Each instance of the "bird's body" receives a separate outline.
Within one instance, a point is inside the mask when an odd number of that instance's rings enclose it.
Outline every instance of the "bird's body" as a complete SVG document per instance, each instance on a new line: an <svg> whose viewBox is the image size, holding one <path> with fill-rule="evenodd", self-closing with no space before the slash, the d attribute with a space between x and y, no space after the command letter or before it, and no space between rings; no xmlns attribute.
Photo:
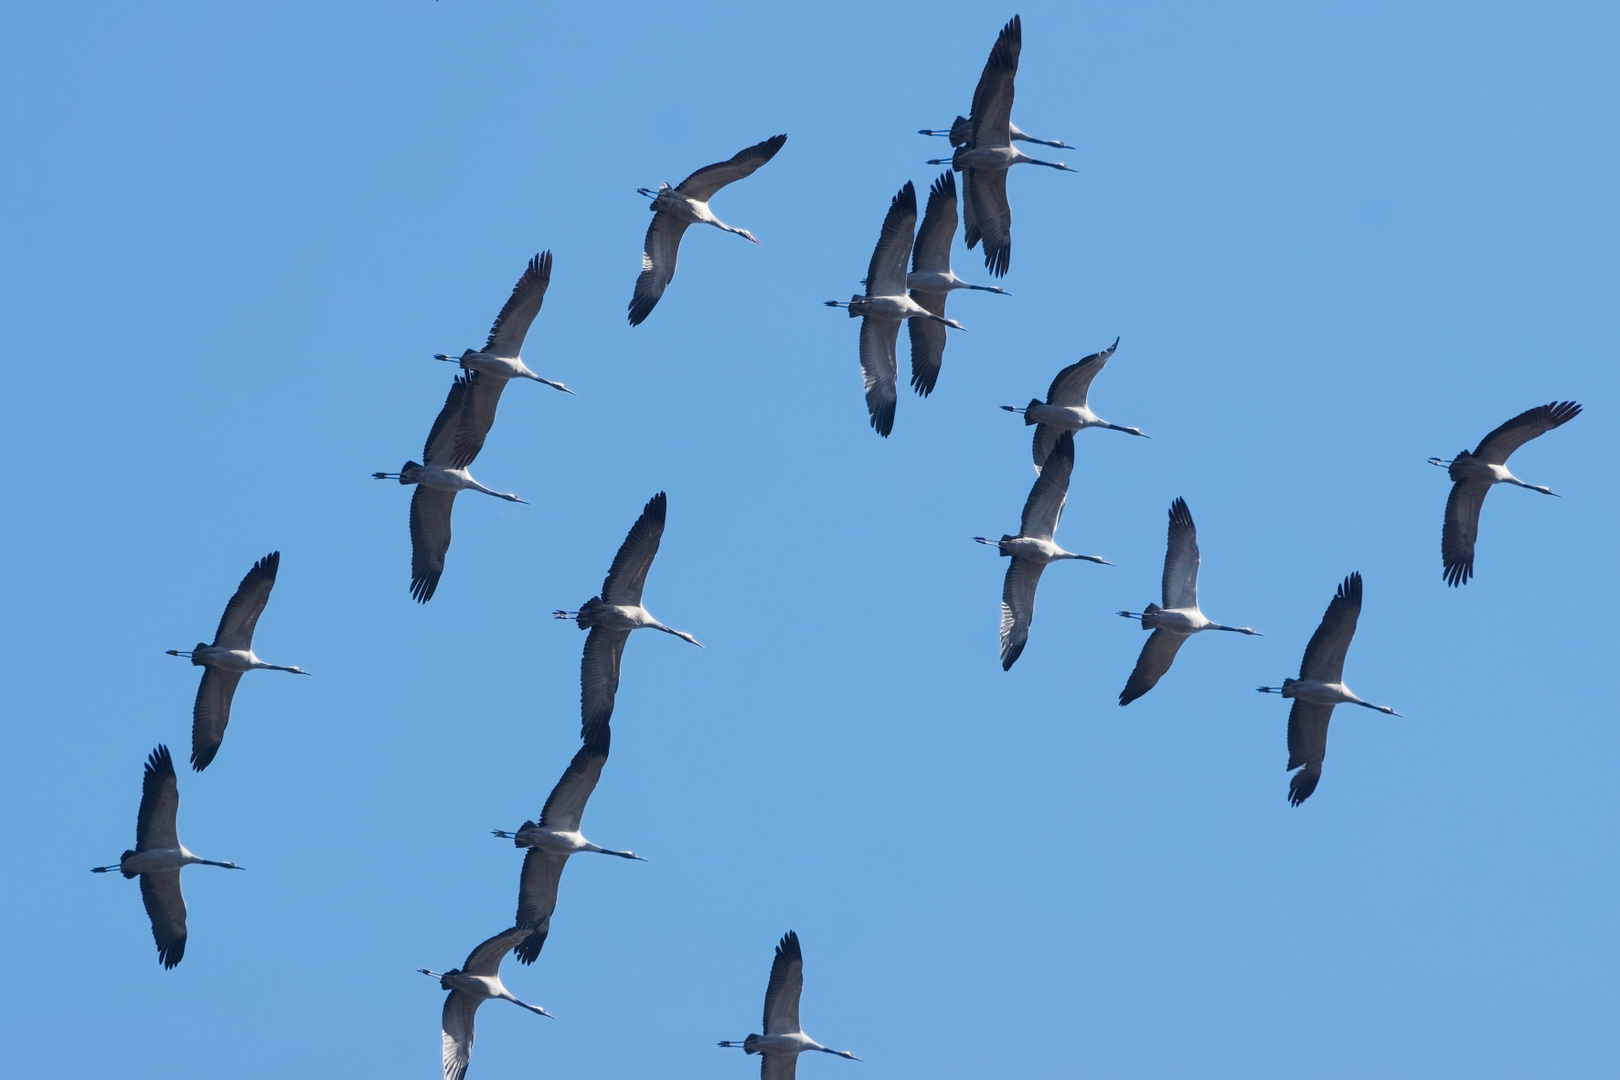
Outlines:
<svg viewBox="0 0 1620 1080"><path fill-rule="evenodd" d="M1442 535L1443 576L1449 585L1460 586L1472 577L1479 520L1485 497L1493 485L1505 483L1556 496L1550 488L1526 483L1512 474L1505 464L1510 455L1526 442L1562 425L1581 413L1583 407L1572 401L1550 403L1527 410L1495 429L1483 439L1474 452L1462 451L1451 461L1430 457L1430 463L1447 468L1453 487L1448 498Z"/></svg>
<svg viewBox="0 0 1620 1080"><path fill-rule="evenodd" d="M1371 704L1353 693L1343 681L1343 669L1348 648L1355 632L1362 604L1362 580L1359 573L1351 573L1340 586L1306 648L1299 679L1285 679L1281 687L1258 687L1262 693L1277 693L1294 701L1289 717L1288 736L1289 759L1287 770L1300 770L1290 779L1289 802L1297 807L1314 792L1320 780L1326 746L1328 726L1334 707L1342 703L1367 707L1389 715L1400 716L1392 707Z"/></svg>
<svg viewBox="0 0 1620 1080"><path fill-rule="evenodd" d="M513 948L521 963L529 964L537 957L549 933L549 923L556 906L561 875L570 856L581 853L601 853L644 862L636 853L603 848L585 838L580 829L585 804L596 787L609 754L610 726L601 722L587 731L584 743L547 799L538 822L528 820L517 832L494 831L493 835L513 840L516 847L528 849L521 874L516 926L528 928L530 933Z"/></svg>
<svg viewBox="0 0 1620 1080"><path fill-rule="evenodd" d="M506 382L520 378L540 382L565 392L572 393L565 385L542 377L527 367L520 354L528 331L541 308L550 278L553 258L548 250L532 258L492 327L485 346L480 350L468 349L459 357L436 353L435 359L458 363L464 370L480 372L488 378L487 396L483 403L491 413L490 421Z"/></svg>
<svg viewBox="0 0 1620 1080"><path fill-rule="evenodd" d="M953 147L968 145L972 137L972 122L970 118L958 115L949 129L919 129L918 133L930 136L947 137ZM1009 130L1011 140L1043 145L1063 149L1074 148L1069 144L1060 140L1047 140L1032 136L1023 131L1009 119Z"/></svg>
<svg viewBox="0 0 1620 1080"><path fill-rule="evenodd" d="M799 1016L799 1007L803 986L803 966L802 953L796 933L790 930L781 940L776 948L765 999L763 1033L749 1034L744 1040L723 1040L718 1045L745 1049L747 1055L762 1054L761 1080L795 1080L797 1057L807 1051L825 1052L851 1060L860 1060L851 1052L830 1049L802 1032Z"/></svg>
<svg viewBox="0 0 1620 1080"><path fill-rule="evenodd" d="M193 665L205 668L194 704L191 764L197 772L206 768L218 752L227 726L236 688L242 675L251 670L277 670L297 674L310 674L299 667L274 665L259 659L252 649L252 640L257 622L268 601L279 570L279 552L273 552L256 562L239 584L221 618L213 644L198 643L192 650L167 650L168 654L189 659Z"/></svg>
<svg viewBox="0 0 1620 1080"><path fill-rule="evenodd" d="M1102 557L1068 552L1055 543L1054 534L1063 510L1074 463L1073 433L1063 432L1030 492L1023 511L1019 536L1003 535L998 542L975 536L976 542L996 547L1001 554L1011 559L1004 582L1000 630L1000 656L1003 669L1008 671L1024 650L1033 616L1034 597L1042 571L1051 563L1067 559L1075 559L1108 564Z"/></svg>
<svg viewBox="0 0 1620 1080"><path fill-rule="evenodd" d="M1050 385L1046 401L1032 399L1026 407L1002 406L1003 410L1023 415L1025 424L1036 426L1032 442L1032 455L1038 471L1063 431L1076 433L1091 427L1102 427L1142 437L1149 437L1138 428L1116 425L1096 415L1089 407L1089 387L1118 348L1118 338L1104 350L1087 356L1061 370Z"/></svg>
<svg viewBox="0 0 1620 1080"><path fill-rule="evenodd" d="M1031 158L1010 145L1015 137L1010 115L1021 44L1021 20L1015 15L1004 27L990 53L974 93L969 128L960 144L953 135L955 150L951 159L932 159L928 164L947 164L963 174L965 241L970 251L983 239L985 264L992 276L1005 276L1010 262L1011 211L1006 192L1006 171L1018 164L1035 164L1073 172L1067 165Z"/></svg>
<svg viewBox="0 0 1620 1080"><path fill-rule="evenodd" d="M1163 605L1151 604L1141 613L1117 612L1120 616L1139 619L1144 630L1152 631L1119 698L1120 706L1127 705L1152 689L1173 663L1176 653L1189 636L1207 630L1219 630L1261 636L1249 627L1232 627L1216 623L1204 616L1199 607L1197 585L1200 557L1196 536L1196 529L1185 500L1177 498L1170 508L1167 547L1161 590Z"/></svg>
<svg viewBox="0 0 1620 1080"><path fill-rule="evenodd" d="M649 500L616 554L599 595L588 600L578 611L553 611L555 618L573 620L583 630L589 631L582 657L581 682L582 732L587 738L597 725L606 725L611 718L619 680L623 650L632 630L647 628L666 632L702 648L694 636L661 623L641 603L646 576L659 548L667 514L667 497L662 491Z"/></svg>
<svg viewBox="0 0 1620 1080"><path fill-rule="evenodd" d="M708 203L718 191L729 184L748 176L773 158L785 143L786 135L780 134L739 152L731 158L696 171L674 188L664 182L656 191L642 187L638 192L650 198L654 218L645 237L641 271L629 307L629 321L632 326L641 324L655 307L675 273L680 242L687 228L694 224L707 224L742 237L756 244L760 243L748 230L730 226L715 216Z"/></svg>
<svg viewBox="0 0 1620 1080"><path fill-rule="evenodd" d="M911 385L922 397L931 394L937 381L947 337L947 328L943 321L950 292L963 289L1007 294L1000 287L971 284L959 278L951 268L950 253L957 226L957 197L954 173L946 171L931 187L922 222L918 229L912 253L912 268L904 280L911 297L931 317L910 317L907 324L911 347L912 370Z"/></svg>
<svg viewBox="0 0 1620 1080"><path fill-rule="evenodd" d="M912 251L917 213L914 185L908 181L892 199L865 280L865 294L853 296L849 302L826 301L826 306L847 308L850 318L862 318L859 347L866 402L872 428L886 438L892 430L897 399L898 370L896 348L900 323L909 319L921 319L962 330L960 324L928 310L907 293L907 261Z"/></svg>
<svg viewBox="0 0 1620 1080"><path fill-rule="evenodd" d="M475 1032L474 1020L476 1011L484 1001L494 998L505 1000L541 1015L551 1016L544 1008L521 1001L506 989L499 976L499 966L504 954L528 934L527 928L513 927L482 942L470 953L462 968L440 974L421 967L418 971L439 981L442 988L450 992L445 1001L442 1013L442 1062L445 1080L461 1080L467 1070Z"/></svg>
<svg viewBox="0 0 1620 1080"><path fill-rule="evenodd" d="M397 480L401 485L416 485L409 512L412 547L411 596L422 604L431 599L441 578L451 537L451 515L456 494L464 490L478 491L511 502L525 502L514 494L498 492L476 481L467 470L481 449L495 417L494 405L505 382L475 369L457 377L428 435L423 452L424 464L408 460L397 473L375 472L373 478Z"/></svg>
<svg viewBox="0 0 1620 1080"><path fill-rule="evenodd" d="M116 865L92 868L97 874L119 870L126 879L140 876L143 902L149 916L161 963L166 969L175 967L183 957L187 941L186 908L180 886L180 870L189 865L211 865L229 869L243 869L234 863L204 859L190 852L177 837L178 786L172 758L166 746L160 744L149 756L144 768L142 798L138 814L136 849L124 852Z"/></svg>

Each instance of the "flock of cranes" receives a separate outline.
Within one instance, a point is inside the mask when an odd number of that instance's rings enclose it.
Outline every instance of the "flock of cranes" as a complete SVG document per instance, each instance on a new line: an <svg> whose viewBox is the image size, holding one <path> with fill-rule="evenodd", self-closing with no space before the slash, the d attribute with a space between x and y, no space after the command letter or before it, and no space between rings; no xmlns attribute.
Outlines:
<svg viewBox="0 0 1620 1080"><path fill-rule="evenodd" d="M1001 286L972 284L956 276L950 258L960 214L968 249L981 244L987 272L1004 278L1010 266L1012 216L1005 185L1010 167L1028 162L1071 172L1068 165L1031 159L1011 145L1015 140L1065 148L1067 143L1030 137L1010 122L1022 29L1016 15L1000 32L974 92L970 116L923 135L948 137L955 151L930 189L920 229L915 187L909 179L890 202L860 295L827 303L861 319L859 353L870 425L884 438L892 433L897 400L899 324L906 323L911 347L911 387L925 399L937 386L949 330L967 329L945 314L949 295L963 289L1011 296ZM442 973L420 968L447 992L442 1011L442 1061L445 1080L461 1080L470 1062L476 1010L486 999L501 998L543 1016L552 1015L506 990L499 965L510 950L524 966L537 960L550 933L563 873L570 856L586 852L645 862L633 851L604 848L583 836L582 817L610 755L612 719L626 645L633 630L653 628L703 648L694 635L662 623L645 608L642 596L666 526L668 499L661 491L647 501L614 557L600 591L577 609L553 612L586 632L580 667L581 744L537 816L514 831L492 831L524 851L513 925L476 945L461 966ZM434 357L460 366L418 461L372 476L414 486L409 515L412 599L431 601L444 575L455 496L466 489L521 504L522 498L484 486L467 471L487 442L506 383L525 378L573 395L569 388L528 368L521 351L550 284L553 256L546 250L530 260L480 349ZM1090 387L1118 349L1115 343L1060 370L1043 400L1003 408L1033 427L1032 455L1036 473L1015 535L972 538L1009 559L1002 591L999 657L1009 671L1028 645L1039 579L1047 565L1071 559L1113 566L1103 556L1067 551L1055 541L1076 461L1076 437L1092 427L1148 438L1143 431L1104 420L1090 409ZM1344 665L1362 608L1363 578L1353 572L1342 581L1306 648L1298 677L1258 689L1293 700L1287 731L1290 804L1299 806L1319 786L1333 708L1349 703L1399 717L1393 708L1364 701L1344 684ZM177 839L178 783L169 749L160 743L145 762L135 848L95 872L137 877L161 964L172 969L185 954L187 934L179 872L189 864L242 868L193 855ZM228 603L212 643L169 652L204 668L193 711L191 766L200 774L220 753L240 677L256 668L308 675L299 667L268 664L254 653L253 636L281 568L279 551L255 562ZM639 189L653 212L628 313L632 327L648 319L674 277L679 245L689 225L705 224L758 243L750 231L723 223L708 206L715 194L771 162L787 141L782 133L693 173L678 185ZM1184 498L1171 503L1160 602L1116 614L1138 621L1149 636L1117 699L1123 707L1146 695L1167 675L1186 639L1209 629L1261 637L1251 627L1217 624L1202 613L1198 593L1200 557L1193 516ZM1514 477L1505 464L1515 449L1578 416L1580 404L1559 400L1526 411L1489 433L1474 451L1430 462L1446 468L1453 482L1442 529L1442 571L1448 585L1471 580L1482 504L1492 485L1504 483L1555 494ZM777 944L765 997L763 1032L718 1044L761 1056L762 1080L792 1080L800 1053L816 1050L859 1061L850 1051L828 1049L804 1033L798 1018L804 963L797 935L789 930Z"/></svg>

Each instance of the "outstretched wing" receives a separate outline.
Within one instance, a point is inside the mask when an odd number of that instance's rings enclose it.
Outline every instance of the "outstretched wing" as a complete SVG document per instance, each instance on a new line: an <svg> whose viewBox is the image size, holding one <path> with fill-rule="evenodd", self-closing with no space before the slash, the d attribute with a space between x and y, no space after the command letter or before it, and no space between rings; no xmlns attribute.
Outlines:
<svg viewBox="0 0 1620 1080"><path fill-rule="evenodd" d="M1476 479L1464 479L1455 482L1447 499L1442 535L1443 576L1448 585L1459 586L1467 582L1473 575L1475 546L1483 502L1491 486Z"/></svg>
<svg viewBox="0 0 1620 1080"><path fill-rule="evenodd" d="M140 875L140 889L144 905L150 920L161 963L167 970L175 967L183 957L187 938L186 909L180 886L180 870L147 872Z"/></svg>
<svg viewBox="0 0 1620 1080"><path fill-rule="evenodd" d="M1141 697L1151 690L1170 668L1186 636L1159 629L1153 631L1144 645L1136 664L1124 688L1119 696L1119 705L1124 706Z"/></svg>
<svg viewBox="0 0 1620 1080"><path fill-rule="evenodd" d="M491 328L486 345L482 351L486 354L506 358L519 358L528 329L541 309L551 274L552 256L548 249L531 259Z"/></svg>
<svg viewBox="0 0 1620 1080"><path fill-rule="evenodd" d="M871 426L882 436L887 437L892 431L896 404L898 371L896 351L899 322L867 316L862 319L859 346L866 400Z"/></svg>
<svg viewBox="0 0 1620 1080"><path fill-rule="evenodd" d="M581 678L581 698L582 734L588 733L596 725L606 725L611 719L620 678L620 673L623 651L631 631L626 629L614 629L598 626L590 628L582 655Z"/></svg>
<svg viewBox="0 0 1620 1080"><path fill-rule="evenodd" d="M470 1053L474 1039L474 1021L476 1010L483 1000L463 991L453 989L445 1000L442 1013L442 1062L445 1080L463 1080L470 1060Z"/></svg>
<svg viewBox="0 0 1620 1080"><path fill-rule="evenodd" d="M600 778L602 770L609 755L610 726L603 724L591 727L585 746L578 750L546 801L540 817L540 825L568 831L579 831L584 809Z"/></svg>
<svg viewBox="0 0 1620 1080"><path fill-rule="evenodd" d="M1063 510L1074 464L1074 441L1072 432L1063 430L1032 487L1021 516L1021 536L1037 539L1052 540Z"/></svg>
<svg viewBox="0 0 1620 1080"><path fill-rule="evenodd" d="M667 516L667 498L665 492L659 492L649 500L618 550L602 586L601 599L610 604L632 606L641 604L646 576L658 551Z"/></svg>
<svg viewBox="0 0 1620 1080"><path fill-rule="evenodd" d="M1527 410L1495 429L1481 441L1473 455L1490 464L1505 464L1510 455L1525 443L1571 420L1582 411L1582 406L1572 401L1554 402Z"/></svg>
<svg viewBox="0 0 1620 1080"><path fill-rule="evenodd" d="M194 705L191 764L195 771L202 771L211 763L218 751L228 724L233 697L243 673L205 666Z"/></svg>
<svg viewBox="0 0 1620 1080"><path fill-rule="evenodd" d="M549 921L555 909L561 876L569 855L531 847L525 855L520 877L520 887L516 920L518 926L527 928L527 935L515 945L514 952L520 963L531 964L539 955L549 933Z"/></svg>
<svg viewBox="0 0 1620 1080"><path fill-rule="evenodd" d="M1100 352L1089 355L1061 370L1055 377L1049 388L1046 404L1068 407L1086 407L1088 403L1089 386L1117 349L1119 342L1117 337L1115 342Z"/></svg>
<svg viewBox="0 0 1620 1080"><path fill-rule="evenodd" d="M1287 770L1301 769L1290 781L1289 800L1292 805L1298 806L1315 791L1320 779L1326 746L1328 727L1333 707L1295 699L1289 716L1288 737L1289 759Z"/></svg>
<svg viewBox="0 0 1620 1080"><path fill-rule="evenodd" d="M679 184L676 189L681 194L706 202L723 187L748 176L773 158L785 143L787 137L785 133L774 136L741 151L726 161L707 166L694 172Z"/></svg>
<svg viewBox="0 0 1620 1080"><path fill-rule="evenodd" d="M628 319L631 326L641 325L655 307L675 273L680 242L689 223L666 211L657 211L645 237L641 272L637 279L629 309Z"/></svg>
<svg viewBox="0 0 1620 1080"><path fill-rule="evenodd" d="M803 963L799 940L795 932L790 930L783 937L776 948L764 1002L763 1032L766 1036L800 1032L799 1007L803 984Z"/></svg>
<svg viewBox="0 0 1620 1080"><path fill-rule="evenodd" d="M942 272L950 270L950 252L958 221L957 204L957 192L954 172L947 170L931 185L922 222L917 232L912 259L912 271Z"/></svg>
<svg viewBox="0 0 1620 1080"><path fill-rule="evenodd" d="M258 618L265 608L279 569L279 551L259 559L243 578L223 614L215 635L214 646L232 649L251 649L251 642Z"/></svg>
<svg viewBox="0 0 1620 1080"><path fill-rule="evenodd" d="M1011 145L1011 114L1014 97L1014 84L1021 47L1021 21L1016 14L1002 29L991 51L974 92L971 115L971 145L975 148Z"/></svg>
<svg viewBox="0 0 1620 1080"><path fill-rule="evenodd" d="M1162 603L1165 608L1198 608L1197 584L1200 556L1196 538L1196 529L1184 499L1178 497L1170 508L1166 558L1162 578Z"/></svg>
<svg viewBox="0 0 1620 1080"><path fill-rule="evenodd" d="M947 328L943 323L923 318L911 318L906 321L911 347L911 385L921 396L928 397L935 387L942 364L942 358L947 338ZM911 294L912 299L929 311L940 316L944 315L948 293L924 292L913 290Z"/></svg>
<svg viewBox="0 0 1620 1080"><path fill-rule="evenodd" d="M494 423L499 400L509 380L482 372L474 372L457 417L450 465L455 468L466 468L477 458Z"/></svg>
<svg viewBox="0 0 1620 1080"><path fill-rule="evenodd" d="M1359 571L1351 574L1340 584L1317 629L1308 643L1301 666L1301 678L1337 682L1341 681L1348 647L1354 635L1362 603L1362 581ZM1323 724L1325 746L1325 718Z"/></svg>
<svg viewBox="0 0 1620 1080"><path fill-rule="evenodd" d="M473 390L481 378L481 373L474 371L458 375L454 380L445 402L434 422L424 445L423 462L427 465L443 467L457 467L454 462L462 420L462 413Z"/></svg>
<svg viewBox="0 0 1620 1080"><path fill-rule="evenodd" d="M500 964L505 954L527 935L527 928L515 925L483 941L471 951L462 967L463 973L474 976L498 976Z"/></svg>
<svg viewBox="0 0 1620 1080"><path fill-rule="evenodd" d="M1021 558L1012 557L1005 577L1001 610L1000 635L1000 657L1003 670L1009 670L1021 654L1026 644L1033 615L1035 593L1045 565Z"/></svg>
<svg viewBox="0 0 1620 1080"><path fill-rule="evenodd" d="M456 492L418 485L413 494L410 511L410 529L412 544L412 563L411 596L419 602L424 604L433 597L442 574L451 537L451 515Z"/></svg>
<svg viewBox="0 0 1620 1080"><path fill-rule="evenodd" d="M867 296L901 296L906 294L907 263L912 251L917 214L914 184L908 181L892 199L870 261L865 283Z"/></svg>
<svg viewBox="0 0 1620 1080"><path fill-rule="evenodd" d="M1006 190L1007 169L964 169L964 193L966 197L969 247L979 240L983 240L985 266L989 273L998 277L1006 275L1010 262L1010 240L1011 212Z"/></svg>
<svg viewBox="0 0 1620 1080"><path fill-rule="evenodd" d="M166 745L160 744L149 756L143 770L142 798L138 812L136 851L179 848L176 821L179 800L176 775L170 753Z"/></svg>

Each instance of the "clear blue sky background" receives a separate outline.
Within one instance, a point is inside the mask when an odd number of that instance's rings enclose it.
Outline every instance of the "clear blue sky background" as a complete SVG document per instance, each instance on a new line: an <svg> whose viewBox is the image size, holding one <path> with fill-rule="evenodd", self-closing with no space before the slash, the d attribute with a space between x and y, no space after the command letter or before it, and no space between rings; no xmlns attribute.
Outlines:
<svg viewBox="0 0 1620 1080"><path fill-rule="evenodd" d="M867 1061L806 1060L805 1077L1604 1077L1616 1066L1615 791L1614 607L1615 466L1619 20L1607 5L813 4L787 9L422 2L15 6L0 44L0 342L12 368L1 408L13 441L1 600L9 780L4 784L7 1067L32 1077L436 1076L441 992L412 968L450 966L512 919L520 854L486 834L534 816L577 745L580 632L548 615L589 598L644 500L667 489L670 524L645 596L653 611L710 647L640 634L628 647L611 760L585 820L590 836L653 861L574 860L541 961L505 969L512 991L557 1013L554 1023L496 1002L480 1011L474 1076L751 1077L756 1066L712 1043L756 1030L772 943L791 926L805 941L807 1030ZM1011 297L961 296L937 394L903 397L890 440L867 428L851 320L818 304L857 288L891 194L946 148L913 132L963 113L996 30L1017 9L1025 20L1016 120L1071 142L1078 175L1016 171ZM240 575L272 548L284 561L256 646L316 676L249 675L217 763L181 777L183 840L249 872L187 871L191 944L177 971L160 969L135 884L85 872L130 846L143 756L161 740L185 757L197 672L161 653L208 637ZM580 396L513 385L474 474L533 505L463 496L439 596L410 602L406 490L367 478L417 455L452 375L430 355L477 345L529 256L554 251L554 282L525 357ZM1122 336L1092 403L1155 440L1085 432L1059 541L1119 565L1062 564L1046 573L1030 646L1010 675L996 664L1001 560L968 537L1014 530L1031 478L1027 429L995 407L1042 393L1056 369ZM1407 719L1340 711L1318 794L1286 806L1285 705L1252 689L1290 675L1338 580L1359 569L1367 583L1347 680ZM644 327L624 325L648 210L636 193L785 130L784 151L715 206L764 245L693 229L671 288ZM1499 490L1487 503L1475 584L1447 590L1437 553L1448 457L1522 409L1565 397L1587 412L1514 457L1515 471L1565 497ZM1124 711L1114 703L1144 636L1112 612L1156 599L1168 503L1180 494L1200 525L1205 612L1268 635L1194 640L1156 691ZM957 246L957 269L984 281L981 259Z"/></svg>

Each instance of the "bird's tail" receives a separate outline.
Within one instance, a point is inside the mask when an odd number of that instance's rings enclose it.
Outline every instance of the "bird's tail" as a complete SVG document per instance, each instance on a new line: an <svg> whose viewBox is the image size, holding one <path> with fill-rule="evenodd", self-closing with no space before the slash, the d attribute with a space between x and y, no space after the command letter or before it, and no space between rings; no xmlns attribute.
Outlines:
<svg viewBox="0 0 1620 1080"><path fill-rule="evenodd" d="M408 460L401 469L400 474L399 481L402 485L406 485L412 482L406 478L423 467L413 460Z"/></svg>
<svg viewBox="0 0 1620 1080"><path fill-rule="evenodd" d="M577 615L577 625L582 629L589 629L594 626L596 617L608 606L598 597L593 597L583 604Z"/></svg>
<svg viewBox="0 0 1620 1080"><path fill-rule="evenodd" d="M1039 422L1031 417L1030 410L1035 408L1043 403L1038 399L1032 399L1023 412L1026 426L1032 425Z"/></svg>
<svg viewBox="0 0 1620 1080"><path fill-rule="evenodd" d="M132 850L127 850L120 855L120 863L137 853ZM126 871L122 871L123 875L126 879L137 877L137 873Z"/></svg>

